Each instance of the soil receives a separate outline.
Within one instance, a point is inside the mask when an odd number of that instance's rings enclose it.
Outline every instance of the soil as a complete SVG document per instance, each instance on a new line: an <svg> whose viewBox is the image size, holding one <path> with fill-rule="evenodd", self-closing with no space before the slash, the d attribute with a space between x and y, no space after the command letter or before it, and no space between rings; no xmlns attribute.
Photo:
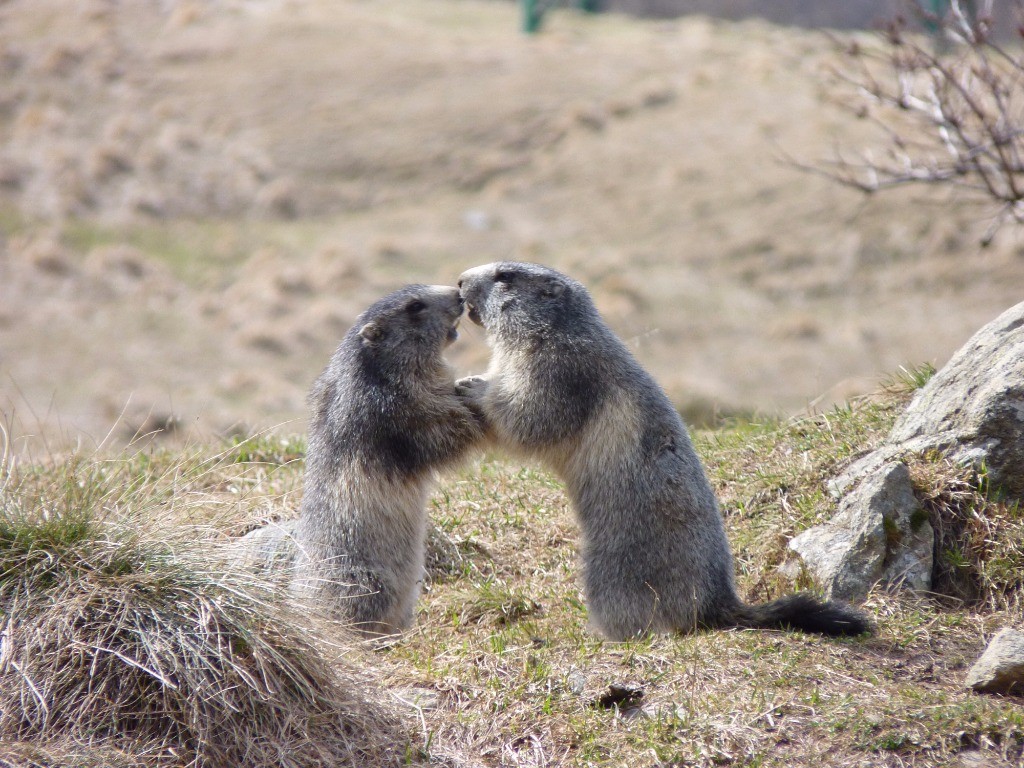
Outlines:
<svg viewBox="0 0 1024 768"><path fill-rule="evenodd" d="M850 117L856 99L829 72L842 62L830 36L818 31L691 17L671 21L554 11L537 37L520 35L515 4L467 0L225 0L116 3L112 0L9 0L0 3L0 411L14 447L117 444L157 429L184 437L304 430L306 391L346 329L372 300L408 282L451 283L468 266L508 258L546 263L583 280L609 321L693 421L731 414L791 414L823 408L871 390L903 364L943 363L976 329L1022 298L1024 256L1018 232L1005 227L986 250L978 244L990 213L979 201L932 192L896 191L870 199L794 167L786 158L811 163L879 141L869 122ZM466 323L449 356L461 374L480 371L488 353L481 332Z"/></svg>

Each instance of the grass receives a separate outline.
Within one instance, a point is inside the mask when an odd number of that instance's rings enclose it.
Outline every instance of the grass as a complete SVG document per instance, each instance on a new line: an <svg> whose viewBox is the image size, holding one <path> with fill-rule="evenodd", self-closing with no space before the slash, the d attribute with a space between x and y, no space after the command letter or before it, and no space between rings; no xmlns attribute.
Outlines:
<svg viewBox="0 0 1024 768"><path fill-rule="evenodd" d="M167 267L175 277L195 288L222 287L253 253L261 248L276 249L295 258L315 248L329 229L329 225L314 223L297 224L255 220L246 222L216 218L137 221L115 227L84 218L68 218L55 227L42 227L38 221L28 218L9 205L0 204L0 230L10 235L31 235L41 230L54 232L62 244L76 254L84 255L97 248L112 246L127 246L137 249L148 259Z"/></svg>
<svg viewBox="0 0 1024 768"><path fill-rule="evenodd" d="M1024 560L1016 555L1017 528L998 528L1010 538L998 560L1008 577L998 583L1003 599L968 602L944 595L928 598L878 591L865 606L879 624L875 637L833 641L782 632L727 631L615 644L602 642L586 630L586 611L577 582L575 523L559 486L543 473L489 460L446 485L435 498L434 518L448 539L471 554L462 572L433 587L422 602L416 632L387 651L391 660L421 670L444 695L444 703L428 721L438 732L476 746L492 764L598 766L706 765L956 765L965 750L983 749L1017 762L1024 746L1024 724L1018 700L978 697L962 688L962 678L990 632L1020 615L1016 602ZM790 536L827 518L836 508L824 485L850 459L881 442L919 382L909 382L878 399L791 422L738 422L694 437L721 499L735 550L740 587L749 600L765 600L795 588L776 572ZM642 699L626 708L597 706L611 685L642 690ZM529 602L532 610L510 618L504 608L510 595ZM991 505L984 488L974 484L970 503ZM915 469L915 484L924 491L923 476ZM932 475L938 486L956 492L942 482L944 475Z"/></svg>
<svg viewBox="0 0 1024 768"><path fill-rule="evenodd" d="M121 246L137 249L147 262L162 265L176 278L192 289L221 291L224 286L238 281L241 269L252 268L254 255L271 254L285 262L302 264L321 249L345 249L346 244L338 242L337 230L359 222L361 214L357 211L319 219L305 219L300 222L252 219L245 221L223 218L141 220L116 226L103 224L87 218L68 218L55 227L45 227L0 202L0 230L10 235L32 236L42 231L50 233L79 260L97 248ZM373 271L388 283L437 280L437 264L448 258L447 250L423 251L414 263L402 256L400 260L380 258L380 254L395 246L386 239L366 246L374 260ZM360 259L360 268L366 267L365 259Z"/></svg>
<svg viewBox="0 0 1024 768"><path fill-rule="evenodd" d="M915 489L931 522L938 530L938 566L934 574L935 588L972 606L984 606L990 610L1015 612L1019 615L1024 607L1024 572L1020 569L1024 559L1024 512L1018 503L989 490L986 475L977 476L972 470L954 463L936 452L911 459L910 467Z"/></svg>
<svg viewBox="0 0 1024 768"><path fill-rule="evenodd" d="M126 244L135 248L156 262L164 264L178 278L193 286L204 286L214 284L223 279L223 275L243 262L252 248L243 227L215 220L199 221L154 222L113 228L82 219L70 219L63 225L60 233L63 242L76 252L87 253L97 247Z"/></svg>
<svg viewBox="0 0 1024 768"><path fill-rule="evenodd" d="M21 754L28 736L65 759L37 764L160 765L153 724L182 726L166 685L178 669L155 649L186 645L196 652L215 638L184 633L211 610L236 639L226 646L243 671L272 675L283 655L293 667L306 657L332 660L317 674L349 682L352 663L371 663L373 677L407 704L395 715L362 677L359 689L372 714L366 731L346 731L359 744L369 731L393 739L386 760L493 766L680 766L958 765L964 752L981 750L990 760L1017 764L1024 754L1024 712L1018 699L974 695L961 680L991 633L1020 616L1022 516L1017 507L990 496L983 478L967 477L930 455L911 461L912 478L934 525L941 522L942 566L962 578L939 576L944 595L923 596L875 591L865 606L878 624L874 637L833 640L774 631L722 631L608 644L589 632L578 577L575 522L559 483L544 472L490 456L443 482L431 501L430 571L413 631L369 655L343 643L282 645L307 637L305 619L275 614L277 601L244 581L224 583L192 555L266 520L294 516L300 495L303 442L262 436L211 450L183 454L156 450L111 460L81 458L9 468L4 494L0 604L19 653L36 643L41 653L28 676L10 666L10 652L0 662L0 762ZM776 572L789 536L828 517L835 507L824 485L851 458L881 441L916 385L799 421L737 422L693 437L723 504L743 595L765 600L794 588ZM114 648L141 668L102 653L103 674L113 670L161 703L131 721L82 689L98 656L90 647ZM59 710L77 713L73 721L46 719L38 702L68 691L90 705ZM195 758L199 744L229 744L225 737L199 734L180 738L196 766L228 764L223 757ZM249 714L234 736L245 741L270 722ZM155 605L174 633L140 620ZM63 624L40 624L42 615L59 601ZM276 649L256 659L257 635ZM208 700L204 713L234 717ZM84 628L99 635L89 642L74 639ZM225 691L207 676L202 691ZM132 737L112 738L130 721ZM42 637L69 638L65 643L40 643ZM13 707L10 681L21 687ZM327 731L339 726L324 712ZM411 710L412 732L402 729Z"/></svg>
<svg viewBox="0 0 1024 768"><path fill-rule="evenodd" d="M254 578L231 569L211 544L210 531L182 522L197 513L177 514L176 505L217 496L215 489L238 474L229 455L217 460L141 456L111 461L73 457L43 465L5 467L0 502L0 760L15 765L114 765L122 763L152 766L213 766L402 765L420 749L393 703L342 655L355 652L355 644L327 645L323 629L291 609Z"/></svg>
<svg viewBox="0 0 1024 768"><path fill-rule="evenodd" d="M900 366L883 384L883 389L894 394L913 392L924 387L937 371L932 363L924 363L916 366Z"/></svg>

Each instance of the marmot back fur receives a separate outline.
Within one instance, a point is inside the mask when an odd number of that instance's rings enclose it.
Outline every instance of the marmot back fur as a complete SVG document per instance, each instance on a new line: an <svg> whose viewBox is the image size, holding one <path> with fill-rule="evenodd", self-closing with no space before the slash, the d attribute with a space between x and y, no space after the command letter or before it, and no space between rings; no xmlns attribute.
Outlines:
<svg viewBox="0 0 1024 768"><path fill-rule="evenodd" d="M327 604L332 613L366 634L391 634L411 625L419 583L423 577L427 498L437 471L456 464L483 435L480 419L455 389L453 374L441 353L454 339L463 304L456 287L412 285L384 297L364 312L346 335L310 394L312 410L301 513L294 535L297 551L292 592Z"/></svg>
<svg viewBox="0 0 1024 768"><path fill-rule="evenodd" d="M704 627L787 627L833 635L860 634L870 626L862 613L800 593L762 605L744 605L735 591L732 558L717 501L679 415L661 389L602 320L582 284L542 265L502 262L465 271L459 283L470 319L484 326L493 352L486 377L463 380L459 385L478 401L496 442L520 453L540 458L564 480L581 529L584 590L593 627L609 638L621 640L651 632L686 631Z"/></svg>

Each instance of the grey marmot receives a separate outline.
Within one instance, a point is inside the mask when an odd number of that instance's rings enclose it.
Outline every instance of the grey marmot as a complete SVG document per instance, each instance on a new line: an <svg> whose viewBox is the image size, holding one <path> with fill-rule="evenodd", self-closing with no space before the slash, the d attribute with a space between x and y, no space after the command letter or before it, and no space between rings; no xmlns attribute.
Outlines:
<svg viewBox="0 0 1024 768"><path fill-rule="evenodd" d="M565 275L540 265L501 261L466 271L458 282L471 320L485 328L492 353L487 375L460 380L459 386L480 405L494 441L514 452L538 458L563 479L581 529L584 590L592 627L610 639L621 640L651 633L719 627L786 627L832 635L857 635L870 628L866 617L858 611L801 593L759 605L744 604L735 591L732 556L714 492L694 450L685 425L665 394L603 321L583 285Z"/></svg>
<svg viewBox="0 0 1024 768"><path fill-rule="evenodd" d="M463 303L455 287L412 285L386 296L367 309L349 330L309 395L312 409L301 512L293 535L297 549L292 593L326 603L331 613L367 635L392 634L409 627L424 569L427 499L437 471L455 465L483 435L482 421L466 399L456 392L453 372L441 354L455 338Z"/></svg>

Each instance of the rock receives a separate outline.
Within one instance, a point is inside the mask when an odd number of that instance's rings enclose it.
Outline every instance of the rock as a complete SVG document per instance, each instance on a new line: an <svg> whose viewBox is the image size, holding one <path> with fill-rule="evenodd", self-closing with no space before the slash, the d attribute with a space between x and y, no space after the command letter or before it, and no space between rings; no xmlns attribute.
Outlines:
<svg viewBox="0 0 1024 768"><path fill-rule="evenodd" d="M890 434L887 444L917 450L936 449L947 451L955 460L986 467L991 482L1016 498L1024 499L1024 301L1005 312L974 335L917 394Z"/></svg>
<svg viewBox="0 0 1024 768"><path fill-rule="evenodd" d="M979 465L984 462L992 481L1016 497L1024 498L1024 302L1020 302L984 327L968 341L916 396L904 414L893 428L888 441L895 444L911 443L925 437L934 447L948 448L955 457Z"/></svg>
<svg viewBox="0 0 1024 768"><path fill-rule="evenodd" d="M903 457L938 450L957 462L985 468L991 483L1014 498L1024 499L1024 301L1011 308L976 333L916 395L881 447L853 463L829 484L830 492L843 499L838 517L795 538L790 545L830 596L852 599L865 595L873 579L903 583L917 590L930 588L932 532L915 502L911 507L910 481L894 477L892 469ZM907 507L897 512L893 482L906 488L898 493ZM792 577L800 564L790 562L782 570Z"/></svg>
<svg viewBox="0 0 1024 768"><path fill-rule="evenodd" d="M968 672L965 683L977 692L994 693L1009 693L1024 694L1024 632L1011 628L1004 628L995 635L981 656Z"/></svg>
<svg viewBox="0 0 1024 768"><path fill-rule="evenodd" d="M267 578L274 584L284 587L288 585L294 560L297 553L294 536L297 520L293 519L265 525L250 532L230 544L230 555L232 560L238 567L258 573Z"/></svg>
<svg viewBox="0 0 1024 768"><path fill-rule="evenodd" d="M920 590L930 589L933 557L933 530L914 494L907 466L899 461L880 466L862 479L842 501L839 512L831 521L803 532L789 543L789 550L796 555L782 569L790 578L797 575L802 564L830 599L861 600L877 582Z"/></svg>
<svg viewBox="0 0 1024 768"><path fill-rule="evenodd" d="M985 468L991 483L1013 497L1024 500L1024 305L1024 301L1009 309L974 335L917 394L894 426L885 443L873 452L855 462L828 485L835 496L844 493L861 477L896 457L936 450L944 452L953 460Z"/></svg>
<svg viewBox="0 0 1024 768"><path fill-rule="evenodd" d="M581 696L585 694L587 680L585 674L578 670L572 670L567 675L565 681L566 690L577 696Z"/></svg>

